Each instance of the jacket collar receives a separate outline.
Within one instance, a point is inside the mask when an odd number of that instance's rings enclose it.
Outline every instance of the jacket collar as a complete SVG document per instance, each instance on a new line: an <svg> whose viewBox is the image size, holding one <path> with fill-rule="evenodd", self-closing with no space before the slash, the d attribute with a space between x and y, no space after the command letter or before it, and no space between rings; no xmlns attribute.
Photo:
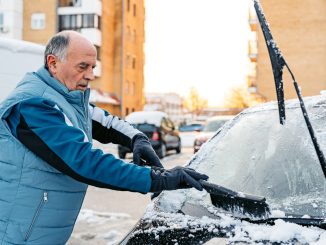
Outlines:
<svg viewBox="0 0 326 245"><path fill-rule="evenodd" d="M90 89L88 88L85 92L78 90L69 91L67 87L52 76L47 69L43 66L44 67L39 68L37 72L33 73L49 86L66 98L66 100L70 102L75 104L86 103L88 104L89 99Z"/></svg>

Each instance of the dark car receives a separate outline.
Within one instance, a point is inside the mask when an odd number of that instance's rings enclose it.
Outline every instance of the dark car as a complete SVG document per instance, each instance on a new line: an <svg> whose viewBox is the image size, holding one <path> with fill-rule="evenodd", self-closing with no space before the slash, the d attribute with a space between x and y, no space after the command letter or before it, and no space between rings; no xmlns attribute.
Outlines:
<svg viewBox="0 0 326 245"><path fill-rule="evenodd" d="M233 118L233 116L230 116L227 115L223 116L215 116L208 119L207 120L203 129L199 134L197 134L195 138L193 148L194 146L194 153L196 153L205 142L213 136L218 129L222 126L229 120Z"/></svg>
<svg viewBox="0 0 326 245"><path fill-rule="evenodd" d="M136 128L142 132L149 138L150 142L153 147L159 158L164 158L169 150L175 150L177 154L181 152L181 142L178 131L176 130L174 125L166 113L159 111L137 111L139 112L134 112L128 115L125 119ZM118 154L120 158L125 158L127 153L132 153L131 149L120 145L118 145Z"/></svg>
<svg viewBox="0 0 326 245"><path fill-rule="evenodd" d="M279 124L277 103L268 103L245 110L218 130L215 134L198 152L189 163L190 167L209 176L209 181L214 188L210 190L211 195L206 191L199 192L193 188L173 191L165 191L150 203L144 215L135 227L120 244L237 244L241 243L250 244L311 244L315 242L319 244L326 244L326 181L302 115L301 109L297 100L286 102L287 118L284 125ZM321 148L325 153L326 147L326 96L317 96L304 99Z"/></svg>

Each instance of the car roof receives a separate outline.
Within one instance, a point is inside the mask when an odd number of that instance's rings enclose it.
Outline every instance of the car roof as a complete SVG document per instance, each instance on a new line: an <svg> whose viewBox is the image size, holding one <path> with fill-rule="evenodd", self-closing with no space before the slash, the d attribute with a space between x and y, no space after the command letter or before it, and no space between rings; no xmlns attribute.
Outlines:
<svg viewBox="0 0 326 245"><path fill-rule="evenodd" d="M136 111L138 112L133 112L126 116L125 120L130 123L133 124L140 124L144 123L153 124L156 126L160 126L162 118L167 118L168 116L165 112L159 111Z"/></svg>

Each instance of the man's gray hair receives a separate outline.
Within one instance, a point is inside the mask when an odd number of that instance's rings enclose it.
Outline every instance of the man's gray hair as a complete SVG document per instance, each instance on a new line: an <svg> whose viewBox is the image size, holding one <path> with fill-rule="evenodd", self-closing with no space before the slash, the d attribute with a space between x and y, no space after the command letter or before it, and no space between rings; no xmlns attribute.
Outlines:
<svg viewBox="0 0 326 245"><path fill-rule="evenodd" d="M67 51L69 44L70 40L69 35L68 33L58 33L50 39L46 46L44 54L44 64L48 69L47 59L48 55L52 54L53 55L57 57L60 61L63 61L66 57Z"/></svg>

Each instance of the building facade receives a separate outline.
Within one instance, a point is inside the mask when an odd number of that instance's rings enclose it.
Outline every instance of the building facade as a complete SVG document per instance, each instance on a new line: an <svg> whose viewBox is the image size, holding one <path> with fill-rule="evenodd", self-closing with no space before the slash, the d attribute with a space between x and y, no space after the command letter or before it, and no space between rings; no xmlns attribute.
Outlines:
<svg viewBox="0 0 326 245"><path fill-rule="evenodd" d="M89 0L0 0L0 36L6 36L41 44L46 44L50 37L56 33L63 30L74 30L79 32L90 40L96 48L98 53L98 58L96 67L94 71L96 78L91 84L91 88L97 90L96 94L102 96L95 96L98 98L109 97L101 101L96 101L97 104L113 113L123 117L133 111L142 110L144 102L144 79L143 75L144 57L143 49L144 39L144 23L145 13L143 0L117 0L113 1ZM116 103L108 103L113 99Z"/></svg>
<svg viewBox="0 0 326 245"><path fill-rule="evenodd" d="M162 111L168 114L171 119L176 123L178 123L184 120L183 99L178 94L174 93L146 93L145 96L145 101L144 110L153 111Z"/></svg>
<svg viewBox="0 0 326 245"><path fill-rule="evenodd" d="M294 0L263 0L260 1L273 36L301 88L303 96L310 96L320 94L321 91L326 89L326 71L325 67L326 61L326 0L308 0L304 1ZM276 96L273 75L268 52L262 32L253 9L250 9L249 20L252 32L252 38L249 44L249 57L251 61L250 72L248 79L249 92L258 93L268 100L276 100ZM284 70L284 89L286 99L295 98L296 94L293 85L292 80L285 68Z"/></svg>
<svg viewBox="0 0 326 245"><path fill-rule="evenodd" d="M123 117L134 111L142 110L144 103L144 77L143 73L144 61L144 52L143 48L144 42L144 26L145 12L143 0L118 0L114 1L102 1L103 7L102 16L103 24L106 28L102 30L103 39L105 42L102 46L102 62L105 67L102 71L102 79L94 82L93 87L110 92L114 91L116 97L120 98L120 111L119 115ZM108 79L111 82L107 83Z"/></svg>

